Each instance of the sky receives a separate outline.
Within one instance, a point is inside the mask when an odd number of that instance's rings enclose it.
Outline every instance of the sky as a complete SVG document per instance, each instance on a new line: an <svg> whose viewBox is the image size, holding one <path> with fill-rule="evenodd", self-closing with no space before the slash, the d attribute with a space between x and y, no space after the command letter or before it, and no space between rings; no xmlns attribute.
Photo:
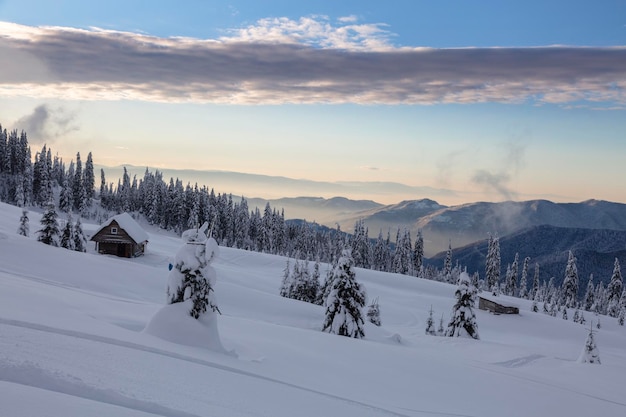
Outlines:
<svg viewBox="0 0 626 417"><path fill-rule="evenodd" d="M67 161L92 151L96 164L240 172L330 182L394 182L433 192L375 194L375 200L387 204L409 199L435 197L441 204L545 198L557 202L576 202L593 198L626 203L626 189L620 182L626 160L626 3L619 1L435 1L314 1L110 1L104 2L25 0L0 0L0 122L5 129L25 129L34 152L46 144ZM263 197L263 190L256 190L250 196Z"/></svg>

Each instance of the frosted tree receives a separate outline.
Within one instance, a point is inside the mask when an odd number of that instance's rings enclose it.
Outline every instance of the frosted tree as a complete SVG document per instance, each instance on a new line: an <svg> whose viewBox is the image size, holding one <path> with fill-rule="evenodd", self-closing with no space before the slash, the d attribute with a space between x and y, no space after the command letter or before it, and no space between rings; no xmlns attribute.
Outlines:
<svg viewBox="0 0 626 417"><path fill-rule="evenodd" d="M583 302L583 307L585 311L592 311L595 303L595 291L593 281L593 274L590 274L585 294Z"/></svg>
<svg viewBox="0 0 626 417"><path fill-rule="evenodd" d="M368 307L368 311L367 311L366 315L369 321L370 322L377 326L381 326L380 311L379 303L378 301L378 297L376 297Z"/></svg>
<svg viewBox="0 0 626 417"><path fill-rule="evenodd" d="M73 247L75 251L82 252L87 252L87 241L83 231L82 224L79 216L76 221L73 232Z"/></svg>
<svg viewBox="0 0 626 417"><path fill-rule="evenodd" d="M331 274L330 289L328 296L325 302L326 310L322 331L349 337L360 338L364 338L364 323L361 310L364 307L366 298L366 292L356 280L354 269L354 262L349 250L344 250Z"/></svg>
<svg viewBox="0 0 626 417"><path fill-rule="evenodd" d="M437 335L442 336L446 335L445 334L444 325L444 320L443 313L440 318L439 325L437 331Z"/></svg>
<svg viewBox="0 0 626 417"><path fill-rule="evenodd" d="M58 246L59 231L59 227L57 219L58 216L56 212L54 203L49 200L40 222L42 227L41 229L37 231L38 235L38 241L51 246Z"/></svg>
<svg viewBox="0 0 626 417"><path fill-rule="evenodd" d="M499 291L500 269L501 264L499 242L499 238L489 235L488 250L486 260L486 267L485 278L488 290L492 291L493 295L497 295Z"/></svg>
<svg viewBox="0 0 626 417"><path fill-rule="evenodd" d="M452 316L446 333L448 337L457 337L461 336L470 337L474 339L479 339L476 320L472 307L474 303L474 293L469 275L465 272L461 272L459 279L458 287L455 293L457 300L453 308Z"/></svg>
<svg viewBox="0 0 626 417"><path fill-rule="evenodd" d="M216 273L210 265L218 256L219 248L214 238L207 238L206 233L208 226L206 222L201 228L186 230L182 235L183 245L176 254L173 268L169 273L167 290L168 304L184 302L189 302L189 315L197 319L201 316L214 314L219 311L215 300L214 289L216 278Z"/></svg>
<svg viewBox="0 0 626 417"><path fill-rule="evenodd" d="M534 274L533 279L533 283L530 296L533 299L535 299L536 295L538 292L540 287L539 264L535 262Z"/></svg>
<svg viewBox="0 0 626 417"><path fill-rule="evenodd" d="M578 360L579 363L601 364L599 355L599 351L596 344L594 338L594 333L592 324L590 327L589 333L586 339L584 348Z"/></svg>
<svg viewBox="0 0 626 417"><path fill-rule="evenodd" d="M452 255L451 240L449 240L449 244L444 261L443 270L443 278L444 282L452 283Z"/></svg>
<svg viewBox="0 0 626 417"><path fill-rule="evenodd" d="M433 314L432 305L429 311L429 316L427 320L426 325L425 334L430 335L436 335L436 331L434 325Z"/></svg>
<svg viewBox="0 0 626 417"><path fill-rule="evenodd" d="M63 181L61 190L59 198L59 210L67 213L71 212L73 207L73 193L68 181L67 176Z"/></svg>
<svg viewBox="0 0 626 417"><path fill-rule="evenodd" d="M291 272L290 261L291 260L287 259L285 267L283 270L283 275L279 294L283 297L290 298L291 296L292 279Z"/></svg>
<svg viewBox="0 0 626 417"><path fill-rule="evenodd" d="M618 324L622 326L624 326L624 325L626 318L626 288L624 291L623 289L620 299L619 307L618 320Z"/></svg>
<svg viewBox="0 0 626 417"><path fill-rule="evenodd" d="M424 241L421 230L419 230L415 241L412 259L413 261L413 274L416 276L422 276L423 272L424 245Z"/></svg>
<svg viewBox="0 0 626 417"><path fill-rule="evenodd" d="M18 230L18 234L19 234L28 238L30 231L29 223L28 210L24 209L20 218L20 224Z"/></svg>
<svg viewBox="0 0 626 417"><path fill-rule="evenodd" d="M74 233L71 214L70 216L69 213L66 222L61 234L60 246L66 249L73 250L74 248Z"/></svg>
<svg viewBox="0 0 626 417"><path fill-rule="evenodd" d="M572 251L569 251L568 260L565 275L562 286L565 304L566 308L572 308L576 307L577 303L577 298L578 294L579 284L577 269L576 264L576 259L573 255Z"/></svg>
<svg viewBox="0 0 626 417"><path fill-rule="evenodd" d="M528 277L528 273L530 258L526 257L524 260L523 264L522 271L519 288L519 297L524 299L528 299L528 285L527 281Z"/></svg>
<svg viewBox="0 0 626 417"><path fill-rule="evenodd" d="M515 255L514 261L509 270L507 270L506 290L506 294L510 296L516 296L517 294L518 277L519 261L519 255L517 252Z"/></svg>
<svg viewBox="0 0 626 417"><path fill-rule="evenodd" d="M619 301L622 293L623 283L621 274L621 270L619 262L617 258L615 258L614 268L612 276L607 288L607 314L612 317L617 317L619 313Z"/></svg>

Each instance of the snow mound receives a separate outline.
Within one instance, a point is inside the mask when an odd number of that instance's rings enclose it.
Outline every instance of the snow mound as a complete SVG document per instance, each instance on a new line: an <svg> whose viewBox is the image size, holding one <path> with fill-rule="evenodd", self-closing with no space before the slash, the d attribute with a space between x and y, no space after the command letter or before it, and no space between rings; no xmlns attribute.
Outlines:
<svg viewBox="0 0 626 417"><path fill-rule="evenodd" d="M192 300L186 300L186 301L165 306L158 311L152 318L143 331L145 333L178 344L202 348L221 353L227 353L220 340L217 324L217 316L214 314L206 315L202 315L197 319L190 316L189 312L192 306Z"/></svg>

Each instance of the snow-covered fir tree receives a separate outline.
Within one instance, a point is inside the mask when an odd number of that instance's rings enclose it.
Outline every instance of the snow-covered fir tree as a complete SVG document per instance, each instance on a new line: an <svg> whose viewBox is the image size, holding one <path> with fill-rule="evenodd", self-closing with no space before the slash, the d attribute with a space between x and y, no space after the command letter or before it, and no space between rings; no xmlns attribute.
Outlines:
<svg viewBox="0 0 626 417"><path fill-rule="evenodd" d="M486 260L486 267L485 278L487 287L494 295L498 295L499 291L500 271L501 263L499 243L499 238L489 235L488 250Z"/></svg>
<svg viewBox="0 0 626 417"><path fill-rule="evenodd" d="M292 280L290 261L291 260L287 259L285 267L283 270L283 274L279 293L281 297L291 298Z"/></svg>
<svg viewBox="0 0 626 417"><path fill-rule="evenodd" d="M528 272L530 259L529 257L525 257L523 264L519 288L519 297L523 299L528 299L528 285L527 281L528 277Z"/></svg>
<svg viewBox="0 0 626 417"><path fill-rule="evenodd" d="M69 213L61 234L60 246L66 249L73 250L74 248L74 233L71 214L70 216Z"/></svg>
<svg viewBox="0 0 626 417"><path fill-rule="evenodd" d="M619 302L622 292L623 284L621 272L621 268L619 262L617 258L615 258L613 274L607 288L607 314L611 317L617 317L619 313Z"/></svg>
<svg viewBox="0 0 626 417"><path fill-rule="evenodd" d="M579 286L578 271L577 273L576 259L571 251L569 251L568 259L566 269L565 276L562 285L563 292L565 305L568 308L574 308L577 304Z"/></svg>
<svg viewBox="0 0 626 417"><path fill-rule="evenodd" d="M443 281L449 283L453 283L452 272L452 255L451 240L449 240L449 243L444 260L443 271L442 270L443 277Z"/></svg>
<svg viewBox="0 0 626 417"><path fill-rule="evenodd" d="M511 265L510 270L507 270L506 290L506 294L510 296L517 296L518 277L519 261L519 255L517 252L515 255L514 261Z"/></svg>
<svg viewBox="0 0 626 417"><path fill-rule="evenodd" d="M423 269L424 247L424 241L421 230L418 230L417 235L414 246L413 254L412 258L413 262L413 275L420 277L423 275Z"/></svg>
<svg viewBox="0 0 626 417"><path fill-rule="evenodd" d="M432 305L429 311L429 316L427 320L426 325L425 334L430 335L436 335L436 332L434 324Z"/></svg>
<svg viewBox="0 0 626 417"><path fill-rule="evenodd" d="M211 267L211 263L216 259L219 253L219 248L216 241L212 237L207 238L206 233L209 223L205 223L201 228L186 230L181 237L184 243L176 254L173 267L169 274L167 290L168 304L190 301L189 306L189 315L197 319L201 316L214 314L219 311L215 298L214 291L216 276L215 270Z"/></svg>
<svg viewBox="0 0 626 417"><path fill-rule="evenodd" d="M30 232L29 219L28 214L28 210L24 209L23 208L22 213L20 218L20 222L18 230L18 234L28 237Z"/></svg>
<svg viewBox="0 0 626 417"><path fill-rule="evenodd" d="M309 271L309 264L308 260L300 261L296 260L290 277L291 285L288 297L301 301L312 303L316 302L316 298L319 291L319 265L317 262L317 275L312 275Z"/></svg>
<svg viewBox="0 0 626 417"><path fill-rule="evenodd" d="M578 360L579 363L601 364L600 360L599 351L595 342L594 335L593 326L590 326L590 330L586 339L584 348Z"/></svg>
<svg viewBox="0 0 626 417"><path fill-rule="evenodd" d="M42 228L37 231L38 235L38 241L48 245L58 246L59 232L59 227L57 219L58 216L53 202L49 200L40 222Z"/></svg>
<svg viewBox="0 0 626 417"><path fill-rule="evenodd" d="M466 336L475 339L479 339L476 318L472 308L474 301L474 293L469 275L465 272L462 272L459 278L458 287L455 294L457 300L453 308L452 316L448 325L446 335L450 337Z"/></svg>
<svg viewBox="0 0 626 417"><path fill-rule="evenodd" d="M354 262L349 250L344 250L331 274L330 289L328 296L325 302L326 309L324 322L322 328L323 331L344 336L359 338L364 338L364 323L362 315L362 308L364 307L366 298L366 292L357 281L354 269Z"/></svg>
<svg viewBox="0 0 626 417"><path fill-rule="evenodd" d="M79 215L74 226L73 235L74 240L73 245L75 251L82 252L87 252L87 240L84 234L81 221Z"/></svg>
<svg viewBox="0 0 626 417"><path fill-rule="evenodd" d="M533 282L531 291L530 295L531 299L535 299L536 295L538 292L540 287L539 264L535 263Z"/></svg>
<svg viewBox="0 0 626 417"><path fill-rule="evenodd" d="M439 323L437 330L437 335L440 336L445 336L446 332L444 326L444 317L443 312L440 318Z"/></svg>
<svg viewBox="0 0 626 417"><path fill-rule="evenodd" d="M412 263L411 259L412 253L412 247L409 229L404 228L402 233L398 228L396 240L396 245L393 257L392 266L392 272L408 275L412 268Z"/></svg>
<svg viewBox="0 0 626 417"><path fill-rule="evenodd" d="M379 303L378 301L378 297L376 297L370 304L367 311L366 315L368 319L368 321L372 323L377 326L381 326L380 309Z"/></svg>
<svg viewBox="0 0 626 417"><path fill-rule="evenodd" d="M624 290L623 290L621 295L619 304L618 323L619 325L624 326L624 325L626 318L626 289Z"/></svg>
<svg viewBox="0 0 626 417"><path fill-rule="evenodd" d="M585 311L590 311L594 308L595 300L595 290L593 282L593 274L590 274L586 290L583 301L583 307Z"/></svg>

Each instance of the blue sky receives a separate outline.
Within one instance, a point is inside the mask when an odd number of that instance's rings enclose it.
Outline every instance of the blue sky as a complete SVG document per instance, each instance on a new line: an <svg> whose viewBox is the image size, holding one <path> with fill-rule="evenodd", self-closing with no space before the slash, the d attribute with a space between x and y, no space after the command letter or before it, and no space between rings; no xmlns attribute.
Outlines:
<svg viewBox="0 0 626 417"><path fill-rule="evenodd" d="M78 152L93 152L95 161L104 165L131 164L140 166L224 170L324 181L354 181L397 182L435 191L369 196L382 203L429 196L447 205L480 200L494 201L545 198L557 201L579 201L592 198L626 202L626 188L620 184L626 159L626 2L542 1L511 2L493 1L314 1L111 1L107 2L0 0L0 49L5 67L0 74L0 122L4 128L26 129L34 151L45 142L68 161ZM263 197L264 190L250 190L245 194ZM455 191L438 194L436 189Z"/></svg>

